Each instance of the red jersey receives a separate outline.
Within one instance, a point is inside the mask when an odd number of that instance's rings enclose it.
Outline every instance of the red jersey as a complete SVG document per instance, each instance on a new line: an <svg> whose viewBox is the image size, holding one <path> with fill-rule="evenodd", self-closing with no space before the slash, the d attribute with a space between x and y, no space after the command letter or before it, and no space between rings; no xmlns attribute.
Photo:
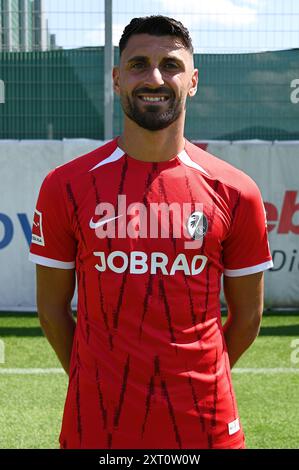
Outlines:
<svg viewBox="0 0 299 470"><path fill-rule="evenodd" d="M56 268L76 269L78 285L78 302L77 323L72 352L69 383L60 438L61 448L235 448L243 446L243 436L231 379L229 360L222 330L219 298L222 275L239 276L255 273L272 267L267 237L264 210L259 190L253 181L243 173L187 141L183 152L168 161L155 163L136 160L117 147L117 140L113 140L102 147L55 169L45 179L40 191L34 219L30 259L35 263Z"/></svg>

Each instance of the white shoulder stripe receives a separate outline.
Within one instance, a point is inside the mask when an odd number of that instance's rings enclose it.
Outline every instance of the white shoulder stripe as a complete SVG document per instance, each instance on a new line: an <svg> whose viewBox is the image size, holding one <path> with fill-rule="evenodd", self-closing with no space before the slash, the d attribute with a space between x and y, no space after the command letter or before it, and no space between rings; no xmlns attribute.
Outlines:
<svg viewBox="0 0 299 470"><path fill-rule="evenodd" d="M118 147L117 147L113 153L110 156L103 160L88 171L92 171L102 166L116 161L123 157L123 155L126 153Z"/></svg>
<svg viewBox="0 0 299 470"><path fill-rule="evenodd" d="M185 165L198 170L208 176L210 176L202 167L192 160L185 150L184 150L178 154L178 158L182 161L181 162L185 164Z"/></svg>

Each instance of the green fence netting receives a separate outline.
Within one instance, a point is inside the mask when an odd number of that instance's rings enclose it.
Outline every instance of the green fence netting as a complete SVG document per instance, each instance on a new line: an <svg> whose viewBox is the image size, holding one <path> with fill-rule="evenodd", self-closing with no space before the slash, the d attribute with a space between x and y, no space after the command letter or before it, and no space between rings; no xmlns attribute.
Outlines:
<svg viewBox="0 0 299 470"><path fill-rule="evenodd" d="M199 87L196 97L189 101L185 135L191 140L233 140L254 139L277 140L299 140L299 49L283 51L242 54L195 54L195 65L199 70ZM26 52L0 53L0 77L4 102L0 104L0 139L44 139L81 138L104 139L104 48L100 47L42 52ZM116 96L114 106L114 134L118 135L122 129L122 113L119 100ZM119 61L117 47L115 53L115 62Z"/></svg>

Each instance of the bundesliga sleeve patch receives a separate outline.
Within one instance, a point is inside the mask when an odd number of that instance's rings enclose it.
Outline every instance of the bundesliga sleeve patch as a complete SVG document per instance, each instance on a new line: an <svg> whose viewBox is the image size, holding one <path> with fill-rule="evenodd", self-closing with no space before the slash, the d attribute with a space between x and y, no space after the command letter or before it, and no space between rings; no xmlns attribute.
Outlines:
<svg viewBox="0 0 299 470"><path fill-rule="evenodd" d="M33 221L32 234L32 243L43 246L45 246L44 238L42 228L42 213L37 210L35 210Z"/></svg>

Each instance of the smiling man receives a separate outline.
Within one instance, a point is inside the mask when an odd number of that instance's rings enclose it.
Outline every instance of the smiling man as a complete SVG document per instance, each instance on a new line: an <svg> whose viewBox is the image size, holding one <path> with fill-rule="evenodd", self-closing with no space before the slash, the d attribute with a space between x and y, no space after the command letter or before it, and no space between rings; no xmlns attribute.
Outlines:
<svg viewBox="0 0 299 470"><path fill-rule="evenodd" d="M248 176L193 145L183 137L187 100L196 94L199 72L194 68L192 43L188 31L179 21L161 16L134 18L124 31L120 43L120 65L113 70L114 90L120 97L124 115L124 130L121 136L92 152L52 171L45 180L40 191L35 214L30 259L37 264L37 300L39 316L44 332L69 376L69 383L60 438L61 448L96 448L192 449L244 448L244 440L231 379L230 369L254 340L258 332L263 308L263 271L272 266L267 237L264 209L258 188ZM229 315L222 329L219 298L222 274ZM78 311L76 324L71 314L70 303L74 292L75 276L78 282Z"/></svg>
<svg viewBox="0 0 299 470"><path fill-rule="evenodd" d="M132 38L127 43L122 55L120 68L114 68L114 83L116 92L120 94L123 110L130 121L147 130L156 131L166 128L178 120L175 127L178 128L184 118L185 105L187 96L193 96L196 92L198 71L194 69L193 58L189 50L184 47L181 41L176 38L154 36L149 39L149 34L141 34L138 39ZM153 77L149 79L149 70ZM121 41L120 48L124 47Z"/></svg>

